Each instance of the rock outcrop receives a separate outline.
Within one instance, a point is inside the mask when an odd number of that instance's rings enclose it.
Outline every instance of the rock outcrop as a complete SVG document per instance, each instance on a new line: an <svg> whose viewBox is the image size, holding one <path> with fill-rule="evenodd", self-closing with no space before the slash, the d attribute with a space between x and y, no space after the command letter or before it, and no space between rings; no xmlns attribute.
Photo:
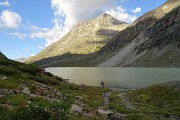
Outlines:
<svg viewBox="0 0 180 120"><path fill-rule="evenodd" d="M81 115L82 115L83 112L83 108L75 104L73 104L70 110L72 112L73 114L73 112L78 114Z"/></svg>

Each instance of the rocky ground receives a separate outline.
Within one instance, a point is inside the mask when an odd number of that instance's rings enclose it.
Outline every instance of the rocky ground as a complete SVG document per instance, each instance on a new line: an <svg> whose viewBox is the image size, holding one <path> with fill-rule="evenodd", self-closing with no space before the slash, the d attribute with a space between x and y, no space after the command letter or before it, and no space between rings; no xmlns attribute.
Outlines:
<svg viewBox="0 0 180 120"><path fill-rule="evenodd" d="M68 81L61 79L57 82L51 82L59 79L55 77L52 78L45 75L42 77L38 75L34 78L31 76L29 81L23 79L29 79L29 76L26 74L19 76L19 79L13 75L13 76L10 75L0 74L0 107L2 108L1 113L5 108L11 111L15 110L21 107L38 106L36 107L44 106L43 110L51 109L53 103L56 107L56 105L61 104L68 104L70 112L67 119L74 120L78 119L87 120L132 120L136 119L145 120L180 120L180 103L180 92L179 82L172 82L160 85L152 86L147 88L136 90L137 89L119 88L106 88L83 86L79 86L68 82ZM3 120L7 120L2 116L5 114L0 114L0 118Z"/></svg>

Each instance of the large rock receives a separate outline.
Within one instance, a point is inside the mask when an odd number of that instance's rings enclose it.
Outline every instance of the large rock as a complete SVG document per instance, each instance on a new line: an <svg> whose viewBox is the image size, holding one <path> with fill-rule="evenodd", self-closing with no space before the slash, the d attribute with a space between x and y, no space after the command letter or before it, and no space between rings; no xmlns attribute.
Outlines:
<svg viewBox="0 0 180 120"><path fill-rule="evenodd" d="M24 86L26 87L23 87L22 93L29 95L30 93L30 89L29 91L28 87Z"/></svg>
<svg viewBox="0 0 180 120"><path fill-rule="evenodd" d="M117 114L114 114L113 120L125 120L127 116L126 114L119 113L115 113Z"/></svg>
<svg viewBox="0 0 180 120"><path fill-rule="evenodd" d="M2 80L7 80L7 78L8 77L4 76L3 75Z"/></svg>
<svg viewBox="0 0 180 120"><path fill-rule="evenodd" d="M105 110L98 108L98 114L103 116L110 117L113 113L113 112L109 110Z"/></svg>
<svg viewBox="0 0 180 120"><path fill-rule="evenodd" d="M83 110L83 108L77 105L73 104L70 110L70 112L73 112L78 114L82 114Z"/></svg>

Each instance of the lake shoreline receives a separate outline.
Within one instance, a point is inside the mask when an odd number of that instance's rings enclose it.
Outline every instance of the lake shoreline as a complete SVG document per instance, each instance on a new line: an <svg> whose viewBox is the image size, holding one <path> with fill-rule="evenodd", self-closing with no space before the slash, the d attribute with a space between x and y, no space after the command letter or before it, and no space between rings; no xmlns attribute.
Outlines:
<svg viewBox="0 0 180 120"><path fill-rule="evenodd" d="M99 87L101 86L101 81L105 82L105 87L111 88L120 88L137 89L146 88L146 87L171 81L180 81L180 69L174 68L125 68L98 68L94 67L88 68L90 67L84 68L76 68L72 67L66 68L59 67L61 68L46 68L46 71L51 73L54 75L61 77L65 79L69 79L70 81L68 82L73 83L74 83L79 85L84 84L88 86L92 86Z"/></svg>

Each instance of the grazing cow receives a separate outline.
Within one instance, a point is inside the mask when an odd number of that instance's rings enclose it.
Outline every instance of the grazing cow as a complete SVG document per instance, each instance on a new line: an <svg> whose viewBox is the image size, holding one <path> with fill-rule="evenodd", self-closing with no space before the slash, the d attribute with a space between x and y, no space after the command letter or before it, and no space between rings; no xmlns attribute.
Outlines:
<svg viewBox="0 0 180 120"><path fill-rule="evenodd" d="M103 89L105 85L104 81L101 81L101 86Z"/></svg>

